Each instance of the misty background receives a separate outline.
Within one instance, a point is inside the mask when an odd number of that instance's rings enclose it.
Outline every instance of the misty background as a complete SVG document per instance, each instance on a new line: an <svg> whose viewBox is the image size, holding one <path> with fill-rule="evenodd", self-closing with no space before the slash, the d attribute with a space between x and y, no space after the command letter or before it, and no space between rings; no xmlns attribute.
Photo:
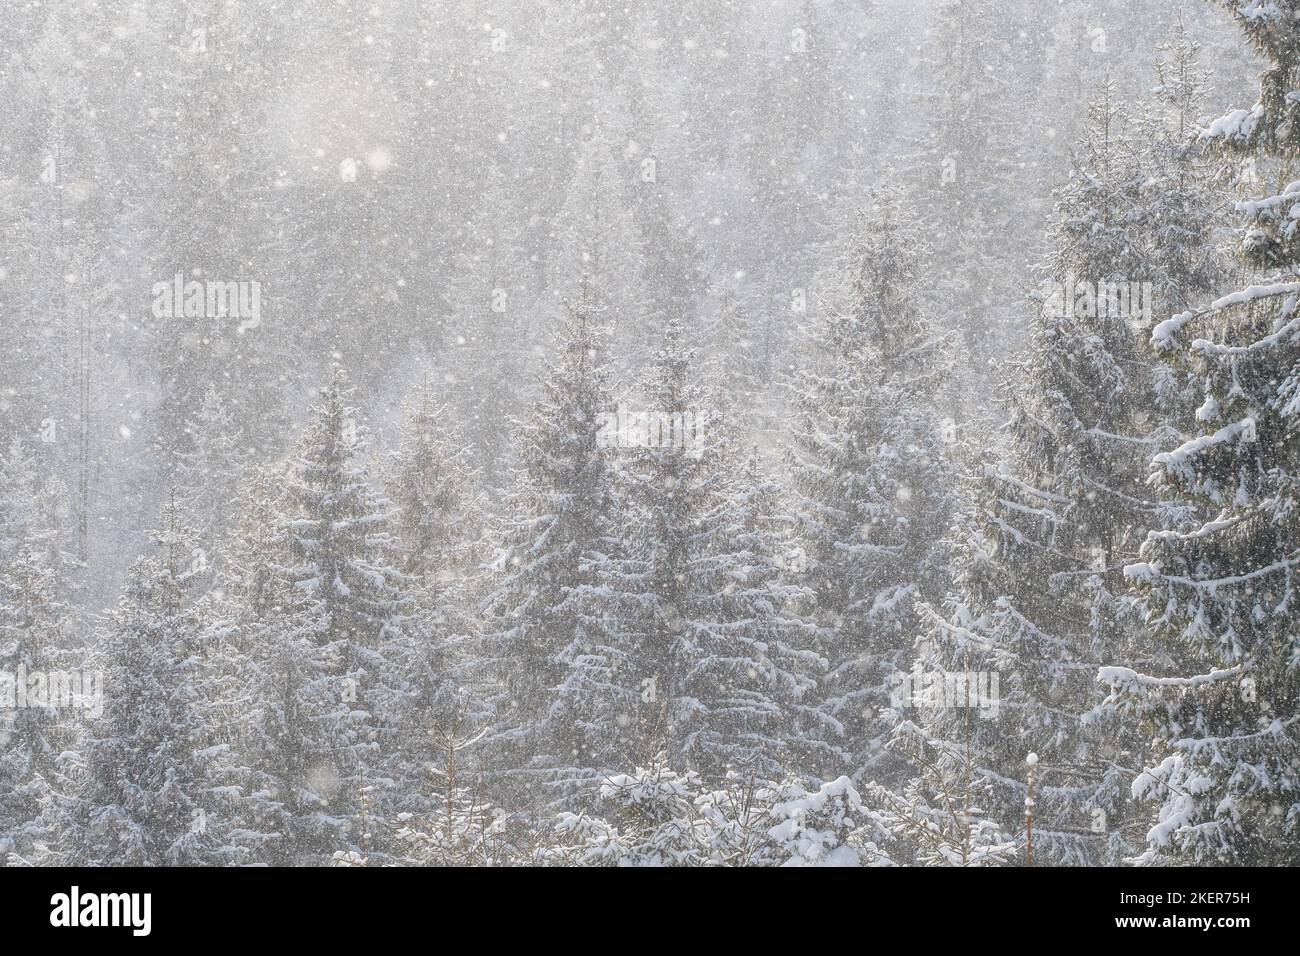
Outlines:
<svg viewBox="0 0 1300 956"><path fill-rule="evenodd" d="M1043 255L1053 188L1065 179L1088 99L1108 76L1124 100L1150 99L1154 53L1180 13L1215 77L1206 117L1250 96L1249 54L1227 12L1201 2L1005 2L937 18L934 2L653 3L263 2L10 3L0 14L0 218L4 219L0 306L6 327L0 392L0 438L28 437L43 466L65 477L83 567L78 604L88 611L108 605L171 488L189 422L211 386L225 399L250 455L269 461L288 449L330 361L350 371L380 450L392 443L401 403L414 385L433 380L453 404L489 489L510 484L510 422L527 407L556 322L588 271L616 330L610 358L628 374L644 366L669 315L680 318L697 344L752 369L734 423L769 448L783 401L780 383L794 368L837 233L882 180L902 186L930 246L918 290L933 323L960 334L958 389L944 399L956 419L999 416L995 389L1030 331L1035 267ZM260 325L239 335L239 320L155 318L153 286L174 278L260 283ZM730 343L718 341L718 320L728 303L739 315Z"/></svg>

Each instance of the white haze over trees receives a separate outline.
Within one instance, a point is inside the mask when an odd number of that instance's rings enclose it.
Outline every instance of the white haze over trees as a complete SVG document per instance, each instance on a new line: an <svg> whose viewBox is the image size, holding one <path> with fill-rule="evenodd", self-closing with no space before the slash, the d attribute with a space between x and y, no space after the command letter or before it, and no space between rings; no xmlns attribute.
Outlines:
<svg viewBox="0 0 1300 956"><path fill-rule="evenodd" d="M565 0L189 0L11 1L0 7L0 863L8 865L1021 865L1300 864L1300 0Z"/></svg>

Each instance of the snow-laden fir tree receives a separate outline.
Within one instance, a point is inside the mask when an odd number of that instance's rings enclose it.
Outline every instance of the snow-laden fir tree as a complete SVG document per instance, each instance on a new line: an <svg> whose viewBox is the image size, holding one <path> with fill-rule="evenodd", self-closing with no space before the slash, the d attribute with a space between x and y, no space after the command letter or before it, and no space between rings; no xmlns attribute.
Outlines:
<svg viewBox="0 0 1300 956"><path fill-rule="evenodd" d="M48 678L68 660L64 643L70 607L60 601L59 571L45 563L38 543L25 541L0 573L0 742L0 864L35 861L52 838L47 811L51 802L58 800L63 756L77 733L71 717L60 715L58 708L71 703L25 696L24 703L12 710L21 682Z"/></svg>
<svg viewBox="0 0 1300 956"><path fill-rule="evenodd" d="M1281 186L1274 195L1237 203L1246 224L1240 248L1244 263L1254 272L1250 286L1158 324L1152 338L1157 349L1185 355L1204 383L1204 401L1196 413L1201 434L1154 457L1152 479L1159 489L1173 493L1207 519L1192 527L1153 531L1128 573L1142 588L1151 635L1171 649L1165 666L1148 670L1115 666L1100 673L1111 689L1110 703L1127 719L1140 719L1155 739L1133 787L1134 796L1155 801L1159 810L1139 860L1149 863L1295 864L1300 840L1300 659L1296 649L1298 539L1300 371L1300 182L1289 182L1300 154L1300 93L1295 64L1300 61L1300 1L1264 4L1224 0L1266 65L1256 106L1224 115L1201 134L1201 139L1225 154L1278 172Z"/></svg>
<svg viewBox="0 0 1300 956"><path fill-rule="evenodd" d="M879 814L880 824L889 835L887 845L894 860L911 865L934 866L983 866L1004 864L1016 855L1016 844L989 815L982 804L990 789L976 774L975 755L970 739L942 739L927 734L921 725L905 719L899 725L890 744L906 756L915 773L897 790L871 782L863 785L863 799Z"/></svg>
<svg viewBox="0 0 1300 956"><path fill-rule="evenodd" d="M1153 276L1172 276L1173 242L1148 215L1150 179L1109 81L1104 83L1090 114L1070 181L1060 190L1041 308L1020 382L1012 390L1011 450L1005 458L989 452L974 482L974 512L958 531L957 586L948 617L926 606L927 627L916 657L928 688L942 693L923 704L917 730L928 745L975 759L977 778L990 789L978 799L1006 832L1017 834L1025 792L1023 762L1028 752L1040 754L1038 858L1060 864L1114 863L1132 850L1141 822L1128 812L1124 767L1136 760L1142 738L1112 712L1092 712L1099 699L1090 674L1099 663L1147 654L1138 611L1121 572L1148 530L1167 520L1167 511L1144 484L1145 460L1172 433L1178 409L1162 407L1161 377L1143 340L1152 312ZM1162 287L1201 287L1203 276L1185 271Z"/></svg>
<svg viewBox="0 0 1300 956"><path fill-rule="evenodd" d="M1227 270L1226 252L1218 235L1221 230L1216 213L1226 200L1217 183L1216 160L1196 144L1197 124L1211 88L1211 74L1203 65L1202 45L1192 37L1181 15L1169 35L1158 47L1155 68L1157 83L1140 122L1147 147L1144 155L1148 177L1142 187L1149 206L1142 215L1142 238L1156 262L1150 270L1154 289L1154 312L1160 316L1184 311L1222 280ZM1157 362L1157 374L1168 365ZM1168 412L1169 398L1161 403Z"/></svg>
<svg viewBox="0 0 1300 956"><path fill-rule="evenodd" d="M701 866L704 849L696 831L695 794L701 783L694 773L679 774L666 767L662 758L648 763L647 768L637 767L633 774L609 774L600 784L593 813L562 811L555 827L555 843L539 850L540 861L557 866Z"/></svg>
<svg viewBox="0 0 1300 956"><path fill-rule="evenodd" d="M688 764L711 781L731 772L766 782L780 781L809 751L797 728L816 724L817 684L827 665L816 649L816 630L810 617L812 593L801 581L802 554L781 518L781 490L755 452L742 462L725 443L710 456L709 465L717 472L735 475L723 484L709 511L699 514L697 548L686 577L694 590L691 613L696 629L694 660L683 683L686 694L701 707L684 740L683 751Z"/></svg>
<svg viewBox="0 0 1300 956"><path fill-rule="evenodd" d="M486 718L486 704L477 693L467 700L465 691L483 675L476 653L477 625L464 610L482 538L480 516L485 503L476 492L477 476L463 430L453 423L450 406L439 403L437 393L427 384L417 389L408 401L397 449L391 453L385 467L385 488L392 505L391 559L409 579L414 603L400 640L391 644L385 659L401 689L398 722L388 727L385 759L393 779L403 781L394 794L397 804L387 800L381 808L386 813L428 809L424 802L424 789L413 769L427 759L430 726L443 726L453 718L480 721Z"/></svg>
<svg viewBox="0 0 1300 956"><path fill-rule="evenodd" d="M610 770L666 752L670 761L718 781L728 770L757 774L762 781L778 779L794 751L799 712L813 709L811 689L820 660L809 648L811 627L797 609L807 592L785 579L781 563L792 547L778 525L777 489L753 461L741 462L729 433L734 428L705 382L706 376L680 322L672 321L644 388L619 406L617 419L606 417L605 441L618 449L623 506L619 556L603 567L598 584L586 597L592 618L606 613L615 639L605 650L583 646L567 656L571 666L563 694L584 717L586 732L604 741L599 769Z"/></svg>
<svg viewBox="0 0 1300 956"><path fill-rule="evenodd" d="M67 576L71 563L60 547L61 528L54 524L58 513L47 500L51 489L36 485L37 476L20 442L14 441L0 466L0 509L4 515L0 559L0 865L40 862L52 838L50 815L65 783L63 754L70 750L78 729L69 715L60 715L60 707L77 707L80 702L27 694L18 684L49 677L69 663L68 632L72 617Z"/></svg>
<svg viewBox="0 0 1300 956"><path fill-rule="evenodd" d="M213 737L229 745L232 758L223 769L222 782L231 788L228 810L247 853L239 862L287 865L319 861L348 821L328 812L328 802L339 790L334 754L353 744L348 714L339 712L345 695L334 656L319 649L309 626L310 608L304 607L284 570L284 540L277 526L284 493L283 476L273 468L251 468L235 506L226 554L211 594L204 643L212 661Z"/></svg>
<svg viewBox="0 0 1300 956"><path fill-rule="evenodd" d="M320 645L338 645L345 668L363 684L378 680L384 642L400 631L411 603L407 579L387 562L392 555L390 503L371 488L367 472L366 433L351 402L352 387L341 367L333 367L290 467L284 504L277 526L285 540L288 565L283 569L314 617L313 633Z"/></svg>
<svg viewBox="0 0 1300 956"><path fill-rule="evenodd" d="M957 593L947 620L927 606L928 633L918 645L917 662L940 695L922 710L920 725L928 744L974 760L987 792L979 795L1002 828L1017 834L1024 795L1020 770L1029 750L1044 754L1046 778L1039 794L1040 814L1054 821L1039 837L1039 854L1057 863L1095 862L1102 858L1104 832L1091 833L1089 811L1114 812L1096 796L1108 773L1099 750L1111 741L1093 741L1082 724L1093 698L1087 667L1099 651L1128 646L1137 629L1118 574L1117 556L1136 547L1122 536L1139 533L1150 524L1145 502L1133 492L1141 487L1141 447L1133 445L1137 431L1126 418L1140 392L1133 382L1138 339L1128 314L1097 308L1096 283L1146 279L1138 245L1129 235L1141 179L1108 86L1091 110L1092 120L1071 183L1060 194L1054 251L1047 269L1052 287L1034 332L1023 385L1013 393L1012 451L1007 461L988 454L977 479L975 514L959 537ZM973 677L979 699L969 699Z"/></svg>
<svg viewBox="0 0 1300 956"><path fill-rule="evenodd" d="M510 843L507 833L508 822L503 811L489 803L482 773L475 775L462 754L480 742L488 731L487 725L474 729L465 719L465 701L456 701L449 715L432 728L430 746L434 760L427 764L430 809L423 814L401 813L396 816L396 840L398 857L408 865L433 866L482 866L505 865L512 861L517 851Z"/></svg>
<svg viewBox="0 0 1300 956"><path fill-rule="evenodd" d="M262 773L270 777L272 796L291 818L294 837L284 849L305 861L359 841L359 791L376 777L387 732L407 724L402 712L408 692L391 661L408 659L413 603L408 580L391 562L389 505L369 485L365 455L365 432L350 401L351 388L344 372L335 366L320 394L288 472L275 521L274 564L268 569L277 589L269 604L269 621L254 617L249 626L268 632L253 645L243 642L256 670L251 679L258 686L249 714Z"/></svg>
<svg viewBox="0 0 1300 956"><path fill-rule="evenodd" d="M562 811L554 829L554 838L539 848L536 859L549 866L787 866L888 866L894 863L882 847L891 838L882 816L866 806L854 785L844 776L816 787L806 787L791 777L778 784L756 784L753 778L735 774L711 788L695 772L675 773L662 755L631 773L609 774L601 783L594 808L589 812Z"/></svg>
<svg viewBox="0 0 1300 956"><path fill-rule="evenodd" d="M579 591L594 581L594 569L610 554L614 503L606 449L600 442L601 414L610 408L604 335L590 304L585 295L571 312L557 339L557 356L547 369L537 404L515 433L521 467L517 488L506 504L504 526L498 532L502 547L494 562L489 594L483 601L483 655L498 686L493 732L483 745L493 751L493 768L515 807L543 799L539 783L564 780L563 768L589 766L589 742L574 728L573 715L558 706L558 690L566 677L565 653L589 643L603 647L600 621L578 612Z"/></svg>
<svg viewBox="0 0 1300 956"><path fill-rule="evenodd" d="M61 816L60 859L80 865L211 865L234 861L239 851L226 843L228 816L217 768L224 748L211 742L211 716L205 693L207 669L201 649L202 631L190 565L194 531L181 525L174 505L163 510L162 528L151 535L161 553L136 560L117 606L110 614L91 662L102 678L104 715L87 721L81 753L85 763L80 789Z"/></svg>
<svg viewBox="0 0 1300 956"><path fill-rule="evenodd" d="M285 583L281 575L283 539L277 526L284 494L284 467L251 465L241 475L237 492L231 501L227 548L211 593L209 629L214 639L223 640L222 631L248 621L271 622L285 597L284 591L276 587ZM231 649L240 657L267 643L245 631L231 637L236 642Z"/></svg>
<svg viewBox="0 0 1300 956"><path fill-rule="evenodd" d="M949 438L936 409L949 365L944 340L932 332L916 303L918 249L911 225L896 198L884 192L847 237L835 270L835 283L811 329L813 360L792 382L794 421L789 465L793 487L793 517L807 562L806 585L813 591L818 633L814 648L827 660L829 670L819 683L819 719L802 722L800 734L819 741L820 756L805 770L827 780L847 773L851 779L874 778L886 770L888 726L880 719L880 709L887 706L916 629L915 600L942 593L945 564L937 546L951 509L952 477L946 444Z"/></svg>
<svg viewBox="0 0 1300 956"><path fill-rule="evenodd" d="M24 548L38 550L44 563L57 573L60 583L59 600L66 603L71 599L74 586L73 575L79 564L71 553L75 546L67 506L67 486L54 474L43 476L38 460L30 454L30 445L15 438L0 457L0 570Z"/></svg>

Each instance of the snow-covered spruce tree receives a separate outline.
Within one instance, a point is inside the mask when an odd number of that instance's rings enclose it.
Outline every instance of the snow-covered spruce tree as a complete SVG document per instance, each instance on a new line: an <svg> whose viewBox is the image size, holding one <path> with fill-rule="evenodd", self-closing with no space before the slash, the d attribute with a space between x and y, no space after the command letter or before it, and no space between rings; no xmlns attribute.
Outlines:
<svg viewBox="0 0 1300 956"><path fill-rule="evenodd" d="M85 765L81 789L69 807L60 836L62 859L81 865L210 865L233 861L238 851L226 843L228 821L216 768L223 748L211 744L210 714L205 701L206 668L201 651L202 622L195 606L190 560L194 531L181 525L174 505L163 510L162 528L151 536L161 549L159 556L139 558L133 566L121 599L110 615L92 660L102 679L104 715L88 722L82 749Z"/></svg>
<svg viewBox="0 0 1300 956"><path fill-rule="evenodd" d="M0 696L0 742L0 865L38 862L52 837L48 812L58 798L63 769L60 755L69 750L77 729L57 708L70 702L37 697L18 704L19 684L62 668L67 658L67 629L71 618L66 577L70 562L59 547L60 529L51 525L50 509L41 505L46 492L33 486L34 478L20 444L14 442L0 469L0 498L6 537L0 557L0 680Z"/></svg>
<svg viewBox="0 0 1300 956"><path fill-rule="evenodd" d="M600 415L610 407L603 336L589 302L584 298L570 314L558 337L558 355L545 374L539 401L518 428L519 484L506 506L506 525L497 532L502 545L481 611L484 618L482 651L498 687L492 733L483 745L492 751L493 775L510 806L522 808L546 799L539 782L563 782L562 768L591 765L586 738L574 732L572 717L557 706L557 693L567 674L564 653L588 640L601 645L599 622L577 612L577 591L594 580L594 569L610 553L614 502L605 450L599 441Z"/></svg>
<svg viewBox="0 0 1300 956"><path fill-rule="evenodd" d="M389 506L367 483L364 431L350 402L351 387L344 372L336 366L329 375L291 465L275 526L280 540L274 574L286 584L282 602L273 606L271 647L257 650L268 686L258 706L263 744L274 758L288 748L295 759L269 772L284 775L279 800L291 806L295 825L307 831L305 842L292 841L290 850L307 858L358 843L358 790L376 775L386 731L404 725L402 675L394 674L387 661L405 658L414 604L406 577L390 563Z"/></svg>
<svg viewBox="0 0 1300 956"><path fill-rule="evenodd" d="M24 548L38 552L43 565L55 572L59 587L57 599L65 604L71 601L75 588L74 575L79 566L72 554L75 544L68 512L68 495L66 485L53 474L41 480L40 468L23 441L14 438L0 457L0 570ZM0 600L5 593L0 588Z"/></svg>
<svg viewBox="0 0 1300 956"><path fill-rule="evenodd" d="M403 781L381 808L385 813L429 811L422 784L411 769L427 759L430 726L443 726L452 719L486 720L488 707L479 693L463 701L467 690L482 676L476 653L477 627L464 610L472 568L481 551L482 528L478 519L483 503L476 490L477 476L462 430L452 425L450 407L439 403L433 389L428 384L417 389L408 402L399 443L386 465L385 487L393 506L392 560L412 582L414 605L401 641L392 646L386 663L395 674L401 674L400 723L386 728L390 744L384 757L393 779Z"/></svg>
<svg viewBox="0 0 1300 956"><path fill-rule="evenodd" d="M880 845L891 839L882 817L867 808L851 782L844 776L810 790L791 778L778 785L756 785L753 779L732 774L715 789L705 786L697 774L672 772L661 753L653 761L631 773L610 774L601 784L593 812L562 812L556 825L554 842L538 850L538 860L550 866L888 866L893 862Z"/></svg>
<svg viewBox="0 0 1300 956"><path fill-rule="evenodd" d="M751 866L891 866L893 836L885 824L887 819L868 806L846 776L814 787L787 775L779 784L758 784L754 778L732 773L717 789L705 789L696 799L694 832L706 865Z"/></svg>
<svg viewBox="0 0 1300 956"><path fill-rule="evenodd" d="M1122 575L1123 565L1135 555L1145 531L1167 520L1167 512L1144 485L1145 461L1173 431L1159 389L1161 376L1143 342L1151 305L1142 285L1169 267L1170 253L1153 240L1145 189L1149 181L1108 81L1092 106L1071 179L1058 193L1057 220L1045 272L1050 291L1041 307L1020 384L1013 388L1010 455L988 455L975 482L973 516L958 533L957 586L947 618L926 605L927 627L916 660L930 686L957 692L924 705L916 728L929 745L963 754L971 747L979 779L991 788L979 801L1005 831L1018 833L1025 791L1022 772L1027 752L1040 754L1038 857L1060 864L1114 863L1131 851L1143 825L1126 807L1125 767L1137 760L1142 738L1112 711L1092 712L1099 699L1090 674L1098 663L1147 654L1138 611ZM999 700L967 700L971 676ZM1200 276L1184 274L1180 279L1199 286Z"/></svg>
<svg viewBox="0 0 1300 956"><path fill-rule="evenodd" d="M896 673L906 668L905 657L916 627L913 601L943 593L943 560L936 547L951 511L952 475L936 406L948 369L944 339L934 336L916 304L917 244L896 197L884 193L846 239L835 284L811 330L814 362L793 379L794 424L789 464L793 489L793 517L808 563L805 584L813 591L818 631L815 648L828 661L829 671L820 682L818 727L804 721L798 733L818 742L819 755L803 770L830 780L842 774L879 779L888 729L878 714L889 702Z"/></svg>
<svg viewBox="0 0 1300 956"><path fill-rule="evenodd" d="M519 851L510 843L505 813L491 804L487 797L484 778L467 767L462 754L480 742L488 731L486 724L475 729L465 720L466 702L458 699L453 705L451 713L431 729L431 745L434 761L427 765L430 809L422 814L402 813L397 815L396 841L398 857L404 864L427 866L501 866L514 862Z"/></svg>
<svg viewBox="0 0 1300 956"><path fill-rule="evenodd" d="M1191 530L1165 528L1152 533L1128 573L1143 589L1151 634L1172 649L1168 666L1145 673L1131 667L1109 667L1100 673L1120 714L1141 719L1155 736L1152 749L1132 792L1159 804L1158 817L1139 860L1149 863L1295 864L1300 858L1300 667L1295 634L1300 481L1300 219L1300 182L1290 182L1272 196L1237 204L1247 223L1240 252L1256 277L1249 287L1160 323L1152 336L1157 349L1185 351L1204 381L1205 399L1197 413L1203 433L1153 459L1153 481L1209 518ZM1260 100L1251 110L1236 110L1208 126L1200 138L1225 154L1279 169L1286 184L1300 155L1300 91L1295 68L1300 59L1300 1L1261 4L1224 0L1269 68L1262 74Z"/></svg>
<svg viewBox="0 0 1300 956"><path fill-rule="evenodd" d="M70 751L77 732L69 717L59 715L60 701L29 697L24 705L10 711L8 699L0 716L0 738L4 743L0 755L0 865L36 862L52 839L51 816L57 820L57 808L50 805L61 798L64 753ZM70 608L60 601L61 584L58 569L49 567L38 544L25 541L0 573L0 672L4 695L18 692L18 682L50 675L68 659L63 644Z"/></svg>
<svg viewBox="0 0 1300 956"><path fill-rule="evenodd" d="M583 604L592 616L608 614L617 639L604 651L582 645L566 657L571 666L562 694L583 717L586 732L604 741L600 769L608 771L630 762L647 762L663 749L671 762L719 781L728 770L756 774L765 781L781 778L796 748L797 711L811 709L811 676L820 660L808 650L810 625L794 609L806 592L783 579L780 563L790 545L779 531L775 486L759 474L757 461L741 464L729 435L731 425L701 380L705 375L679 321L672 321L640 398L630 398L606 419L605 442L618 446L624 520L619 558L605 564Z"/></svg>
<svg viewBox="0 0 1300 956"><path fill-rule="evenodd" d="M827 662L816 652L816 630L808 614L812 593L800 581L800 554L781 518L781 490L754 452L742 463L724 443L708 461L717 474L736 473L723 484L711 510L699 515L697 550L686 576L694 591L691 604L695 632L694 659L682 687L700 709L689 725L682 748L687 764L712 781L732 772L766 782L781 780L796 769L809 747L799 738L798 727L816 725L816 688Z"/></svg>
<svg viewBox="0 0 1300 956"><path fill-rule="evenodd" d="M244 854L239 862L281 865L321 863L340 845L360 845L362 824L361 780L388 776L380 762L401 759L397 728L406 718L404 687L413 656L390 640L383 645L382 661L368 656L366 665L382 667L382 684L369 683L365 702L356 670L347 670L343 642L322 639L321 608L297 587L284 524L292 496L291 464L248 468L236 500L221 568L207 601L204 649L210 663L210 698L214 715L213 739L231 746L232 757L220 766L231 815L237 824ZM383 728L369 702L383 700ZM348 768L356 778L343 779L341 769Z"/></svg>
<svg viewBox="0 0 1300 956"><path fill-rule="evenodd" d="M287 544L289 578L311 604L319 619L317 635L323 645L335 641L351 646L343 655L350 665L362 666L366 650L376 650L390 631L399 627L409 602L401 572L382 563L392 551L389 504L368 485L365 432L350 401L352 390L345 372L337 365L330 372L289 470L283 513L277 525Z"/></svg>
<svg viewBox="0 0 1300 956"><path fill-rule="evenodd" d="M776 865L785 867L826 866L842 867L863 866L892 866L895 860L881 847L889 845L891 834L882 817L865 804L853 783L845 775L813 788L788 780L779 786L759 792L759 799L768 804L767 815L774 825L766 832L775 844Z"/></svg>
<svg viewBox="0 0 1300 956"><path fill-rule="evenodd" d="M863 784L863 799L878 813L881 825L890 835L887 844L891 856L902 863L929 866L982 866L1003 864L1015 856L1016 843L991 819L981 804L989 788L976 775L975 756L969 740L951 740L932 737L921 726L906 719L900 723L890 744L906 755L915 775L897 790L873 783Z"/></svg>
<svg viewBox="0 0 1300 956"><path fill-rule="evenodd" d="M679 774L666 767L660 754L659 759L631 774L611 774L600 784L593 813L562 811L555 828L556 842L539 850L539 859L548 865L569 866L702 866L703 848L695 829L697 822L694 805L700 783L695 773Z"/></svg>
<svg viewBox="0 0 1300 956"><path fill-rule="evenodd" d="M329 812L329 802L339 791L334 753L351 745L350 715L341 711L344 692L335 655L317 645L311 625L311 607L304 604L284 571L284 539L277 526L285 489L281 474L270 468L253 468L237 500L225 558L213 589L204 643L212 661L213 738L231 746L232 758L223 769L222 783L229 786L229 812L247 851L237 862L280 865L321 862L346 820Z"/></svg>

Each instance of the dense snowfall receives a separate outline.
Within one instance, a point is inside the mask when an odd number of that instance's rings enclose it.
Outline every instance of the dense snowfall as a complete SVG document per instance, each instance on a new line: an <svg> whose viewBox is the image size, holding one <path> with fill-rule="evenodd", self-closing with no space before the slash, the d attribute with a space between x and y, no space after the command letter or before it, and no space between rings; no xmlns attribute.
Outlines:
<svg viewBox="0 0 1300 956"><path fill-rule="evenodd" d="M0 7L0 861L8 865L1093 865L1300 864L1300 0L549 0L527 4L482 0L11 0Z"/></svg>

